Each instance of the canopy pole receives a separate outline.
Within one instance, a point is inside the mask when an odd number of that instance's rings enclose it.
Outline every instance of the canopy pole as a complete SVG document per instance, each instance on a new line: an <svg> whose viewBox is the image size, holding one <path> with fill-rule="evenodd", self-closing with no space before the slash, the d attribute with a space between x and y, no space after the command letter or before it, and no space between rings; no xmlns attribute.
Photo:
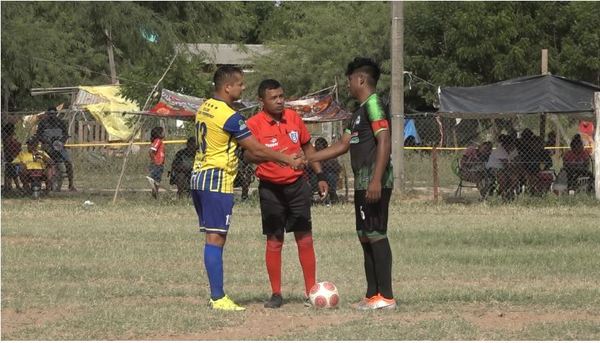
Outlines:
<svg viewBox="0 0 600 343"><path fill-rule="evenodd" d="M145 117L140 116L136 123L137 127L133 131L129 140L129 143L125 153L120 174L113 199L113 204L115 204L118 196L119 191L122 181L129 154L131 151L135 137L140 129L142 128L145 120ZM162 76L154 86L146 100L146 101L142 109L143 113L146 111L152 97L158 86L162 81L168 72L171 68L178 54L177 50L176 52Z"/></svg>

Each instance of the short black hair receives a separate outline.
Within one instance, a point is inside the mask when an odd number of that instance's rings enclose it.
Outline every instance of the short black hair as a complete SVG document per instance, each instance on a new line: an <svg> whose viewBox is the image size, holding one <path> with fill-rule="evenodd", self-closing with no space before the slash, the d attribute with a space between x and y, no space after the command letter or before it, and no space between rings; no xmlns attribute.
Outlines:
<svg viewBox="0 0 600 343"><path fill-rule="evenodd" d="M356 72L363 72L369 76L369 84L375 87L380 77L381 71L379 66L376 62L369 58L361 57L356 57L353 61L348 64L346 72L346 76L350 76Z"/></svg>
<svg viewBox="0 0 600 343"><path fill-rule="evenodd" d="M328 147L328 143L326 139L324 137L320 137L315 140L314 146L317 151L322 150Z"/></svg>
<svg viewBox="0 0 600 343"><path fill-rule="evenodd" d="M155 127L151 130L150 139L153 142L155 139L160 137L163 132L163 127L159 126Z"/></svg>
<svg viewBox="0 0 600 343"><path fill-rule="evenodd" d="M260 98L264 98L266 91L266 90L277 89L282 87L280 83L276 80L272 79L266 79L260 82L258 89L258 97Z"/></svg>
<svg viewBox="0 0 600 343"><path fill-rule="evenodd" d="M236 66L225 65L227 66L220 66L215 72L213 77L213 81L215 89L221 89L225 83L229 81L236 75L243 75L242 69Z"/></svg>

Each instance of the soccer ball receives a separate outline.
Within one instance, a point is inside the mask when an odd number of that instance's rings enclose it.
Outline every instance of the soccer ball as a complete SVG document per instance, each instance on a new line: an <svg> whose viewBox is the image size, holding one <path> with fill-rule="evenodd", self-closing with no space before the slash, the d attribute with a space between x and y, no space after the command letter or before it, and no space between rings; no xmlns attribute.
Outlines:
<svg viewBox="0 0 600 343"><path fill-rule="evenodd" d="M336 287L332 282L324 281L316 284L312 287L309 293L309 297L310 301L314 308L334 308L338 306L339 300L339 296L338 291Z"/></svg>

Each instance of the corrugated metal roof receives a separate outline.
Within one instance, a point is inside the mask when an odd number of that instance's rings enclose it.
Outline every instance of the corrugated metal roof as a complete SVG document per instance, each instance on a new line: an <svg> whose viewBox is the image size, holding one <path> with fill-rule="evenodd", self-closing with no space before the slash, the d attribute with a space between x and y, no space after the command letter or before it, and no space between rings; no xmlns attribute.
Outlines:
<svg viewBox="0 0 600 343"><path fill-rule="evenodd" d="M209 61L215 64L246 65L251 65L254 57L266 54L270 51L268 48L262 45L250 44L246 45L228 44L207 44L201 43L199 44L184 44L178 46L179 51L186 50L191 54L200 55L205 55Z"/></svg>
<svg viewBox="0 0 600 343"><path fill-rule="evenodd" d="M75 98L71 104L73 108L80 109L87 105L100 103L109 102L109 100L103 97L92 94L84 90L79 89Z"/></svg>

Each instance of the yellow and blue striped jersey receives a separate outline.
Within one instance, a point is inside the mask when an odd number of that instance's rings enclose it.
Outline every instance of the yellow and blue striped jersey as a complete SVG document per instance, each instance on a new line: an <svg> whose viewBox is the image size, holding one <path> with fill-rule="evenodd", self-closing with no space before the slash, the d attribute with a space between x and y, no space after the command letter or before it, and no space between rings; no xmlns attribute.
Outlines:
<svg viewBox="0 0 600 343"><path fill-rule="evenodd" d="M225 193L233 193L233 184L237 171L238 159L235 153L237 142L252 135L245 124L245 118L234 110L224 101L214 98L210 98L201 105L196 115L195 123L196 137L198 144L198 149L195 155L194 165L191 180L191 190L202 190Z"/></svg>

